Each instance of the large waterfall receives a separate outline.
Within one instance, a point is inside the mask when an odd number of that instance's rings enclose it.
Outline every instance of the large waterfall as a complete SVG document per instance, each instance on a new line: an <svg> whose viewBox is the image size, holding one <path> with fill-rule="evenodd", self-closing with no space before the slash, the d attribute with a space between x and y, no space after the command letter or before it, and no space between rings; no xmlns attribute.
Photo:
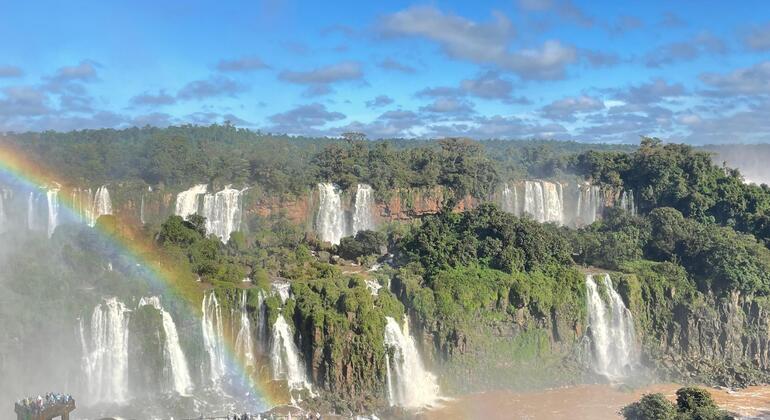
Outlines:
<svg viewBox="0 0 770 420"><path fill-rule="evenodd" d="M191 215L197 213L199 209L200 196L207 192L207 184L198 184L185 191L180 192L176 197L175 210L175 214L185 219Z"/></svg>
<svg viewBox="0 0 770 420"><path fill-rule="evenodd" d="M279 314L272 328L272 335L270 345L270 358L272 365L273 380L286 380L291 390L304 389L311 389L305 369L305 365L297 347L294 342L292 331L281 313Z"/></svg>
<svg viewBox="0 0 770 420"><path fill-rule="evenodd" d="M59 203L58 199L59 187L53 187L48 189L46 194L47 198L48 217L47 230L48 236L51 237L59 223Z"/></svg>
<svg viewBox="0 0 770 420"><path fill-rule="evenodd" d="M143 297L140 301L139 306L149 305L154 307L160 312L162 319L162 325L165 336L164 355L165 362L170 371L171 383L173 390L182 395L187 395L193 386L186 358L180 344L177 329L172 317L161 305L159 297L155 296L151 297Z"/></svg>
<svg viewBox="0 0 770 420"><path fill-rule="evenodd" d="M255 351L254 336L247 308L247 301L248 297L247 290L242 290L240 305L239 309L240 315L240 324L235 343L235 349L240 358L242 359L245 366L254 368L256 364L255 359L256 355ZM261 306L261 298L260 300L260 308Z"/></svg>
<svg viewBox="0 0 770 420"><path fill-rule="evenodd" d="M376 230L376 224L374 218L375 207L373 190L371 186L366 184L358 184L355 198L353 218L353 229L352 234L365 230Z"/></svg>
<svg viewBox="0 0 770 420"><path fill-rule="evenodd" d="M392 317L386 317L386 324L384 342L386 347L392 351L393 358L386 354L388 397L389 405L407 407L422 407L436 402L439 397L439 388L436 377L424 367L415 342L409 331L408 319L405 315L403 330Z"/></svg>
<svg viewBox="0 0 770 420"><path fill-rule="evenodd" d="M604 207L604 203L601 189L599 186L591 185L582 185L578 187L578 197L576 215L576 223L581 226L585 225L589 225L593 223L599 218Z"/></svg>
<svg viewBox="0 0 770 420"><path fill-rule="evenodd" d="M216 235L221 241L226 243L229 239L232 232L236 231L240 228L241 218L241 197L242 191L226 186L224 189L214 194L205 194L204 197L202 216L206 217L206 227L207 233Z"/></svg>
<svg viewBox="0 0 770 420"><path fill-rule="evenodd" d="M328 183L318 183L319 195L319 207L316 219L316 229L319 236L322 241L329 242L333 244L339 244L341 238L344 237L347 231L345 214L342 205L341 194L339 190L335 185Z"/></svg>
<svg viewBox="0 0 770 420"><path fill-rule="evenodd" d="M561 184L547 181L525 181L524 186L524 212L530 215L539 222L553 222L559 224L564 223L563 190Z"/></svg>
<svg viewBox="0 0 770 420"><path fill-rule="evenodd" d="M228 185L222 190L212 194L207 192L207 184L198 184L187 190L179 193L176 198L175 209L175 214L187 219L191 214L199 214L206 218L206 234L214 234L223 242L227 242L232 232L239 230L241 222L241 198L243 191L234 189Z"/></svg>
<svg viewBox="0 0 770 420"><path fill-rule="evenodd" d="M214 292L210 291L204 297L202 305L202 319L201 321L204 347L208 357L209 365L209 369L208 376L212 386L219 387L221 381L224 377L226 373L226 368L224 340L224 328L221 308Z"/></svg>
<svg viewBox="0 0 770 420"><path fill-rule="evenodd" d="M587 305L589 316L589 327L592 344L594 368L596 372L612 380L621 379L630 375L638 364L638 352L636 346L634 322L631 312L627 309L621 297L614 288L609 275L605 274L601 276L601 287L596 281L593 275L586 275L587 299Z"/></svg>
<svg viewBox="0 0 770 420"><path fill-rule="evenodd" d="M96 306L92 314L90 326L90 341L86 342L82 321L80 325L81 329L81 343L84 353L83 361L87 379L90 400L94 402L102 401L107 402L124 402L128 396L128 332L129 310L115 298L108 298Z"/></svg>

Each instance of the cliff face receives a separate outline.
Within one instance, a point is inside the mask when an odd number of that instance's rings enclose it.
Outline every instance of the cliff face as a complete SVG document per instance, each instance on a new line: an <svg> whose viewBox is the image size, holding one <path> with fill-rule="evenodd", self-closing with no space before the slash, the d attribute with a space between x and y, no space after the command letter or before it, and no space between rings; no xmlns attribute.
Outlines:
<svg viewBox="0 0 770 420"><path fill-rule="evenodd" d="M739 294L735 292L725 298L706 297L700 304L688 305L678 305L674 308L673 316L664 330L654 335L660 338L658 350L661 354L660 363L664 369L679 377L698 379L709 383L727 386L745 386L770 380L770 312L767 300Z"/></svg>

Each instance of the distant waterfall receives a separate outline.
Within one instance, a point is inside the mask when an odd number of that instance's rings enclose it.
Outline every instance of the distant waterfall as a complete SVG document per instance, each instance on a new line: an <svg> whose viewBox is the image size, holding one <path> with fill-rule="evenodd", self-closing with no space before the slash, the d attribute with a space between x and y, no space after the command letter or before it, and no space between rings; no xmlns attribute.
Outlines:
<svg viewBox="0 0 770 420"><path fill-rule="evenodd" d="M272 365L273 380L286 380L291 390L304 389L311 389L305 369L305 365L297 347L293 339L293 334L282 314L279 314L272 328L272 335L270 345L270 358Z"/></svg>
<svg viewBox="0 0 770 420"><path fill-rule="evenodd" d="M92 314L90 329L90 343L85 342L85 335L82 330L83 326L81 320L81 337L84 354L84 368L87 378L90 401L121 402L128 398L128 332L129 310L115 298L109 298L96 306Z"/></svg>
<svg viewBox="0 0 770 420"><path fill-rule="evenodd" d="M34 191L31 191L28 196L27 205L27 227L29 231L37 230L38 226L37 203L38 196L36 195Z"/></svg>
<svg viewBox="0 0 770 420"><path fill-rule="evenodd" d="M12 197L12 190L2 188L0 191L0 232L4 232L8 226L8 204Z"/></svg>
<svg viewBox="0 0 770 420"><path fill-rule="evenodd" d="M103 215L112 215L112 205L109 192L106 186L100 186L95 193L93 200L93 206L91 212L91 217L88 223L88 225L94 227L99 217Z"/></svg>
<svg viewBox="0 0 770 420"><path fill-rule="evenodd" d="M239 230L242 216L241 203L241 198L243 191L234 189L228 185L222 190L212 194L207 192L207 184L198 184L176 195L175 214L186 219L191 215L198 214L206 218L206 234L213 234L226 243L229 239L231 233Z"/></svg>
<svg viewBox="0 0 770 420"><path fill-rule="evenodd" d="M592 275L586 275L587 297L587 304L589 316L589 327L594 359L594 368L596 372L612 380L620 379L629 376L638 364L638 353L636 347L634 321L631 313L626 307L621 297L615 290L609 275L603 274L601 278L602 291Z"/></svg>
<svg viewBox="0 0 770 420"><path fill-rule="evenodd" d="M197 213L199 209L199 197L207 192L207 184L198 184L185 191L180 192L176 197L175 210L174 214L180 216L185 219L191 215Z"/></svg>
<svg viewBox="0 0 770 420"><path fill-rule="evenodd" d="M375 207L373 190L371 186L366 184L358 184L355 199L355 207L353 215L353 230L352 234L365 230L376 230L376 224L374 218Z"/></svg>
<svg viewBox="0 0 770 420"><path fill-rule="evenodd" d="M142 225L146 224L145 215L145 198L144 194L142 194L140 204L140 221Z"/></svg>
<svg viewBox="0 0 770 420"><path fill-rule="evenodd" d="M595 222L600 216L604 206L601 188L595 185L583 185L578 187L578 198L576 216L576 225L581 226L589 225Z"/></svg>
<svg viewBox="0 0 770 420"><path fill-rule="evenodd" d="M432 404L439 398L439 388L436 377L432 373L425 369L414 340L409 331L408 319L405 315L403 330L392 317L386 317L386 323L384 343L393 353L392 361L389 355L386 355L388 394L388 401L391 406L414 407L420 407Z"/></svg>
<svg viewBox="0 0 770 420"><path fill-rule="evenodd" d="M502 203L501 207L503 211L514 214L515 215L520 216L520 213L518 201L518 195L517 190L515 184L512 188L506 183L502 192Z"/></svg>
<svg viewBox="0 0 770 420"><path fill-rule="evenodd" d="M150 305L157 309L160 313L162 317L162 325L165 335L164 357L166 364L169 368L172 381L173 390L182 395L188 395L189 392L193 385L188 366L187 360L181 347L176 326L172 317L161 305L160 299L156 296L145 298L144 296L140 301L139 306Z"/></svg>
<svg viewBox="0 0 770 420"><path fill-rule="evenodd" d="M281 282L275 281L271 285L272 292L278 295L280 299L282 304L285 304L287 300L291 297L291 284L287 282Z"/></svg>
<svg viewBox="0 0 770 420"><path fill-rule="evenodd" d="M229 239L231 233L239 230L241 221L241 197L242 191L231 188L227 185L224 189L214 194L205 194L204 197L202 216L206 217L206 229L207 233L216 235L222 242L226 243Z"/></svg>
<svg viewBox="0 0 770 420"><path fill-rule="evenodd" d="M226 371L224 340L224 329L221 308L214 292L210 291L204 297L202 305L202 317L201 321L204 346L209 362L209 379L214 387L220 386L220 381L224 378Z"/></svg>
<svg viewBox="0 0 770 420"><path fill-rule="evenodd" d="M549 222L560 224L564 222L563 192L561 184L547 181L525 181L524 186L524 212L530 215L537 221L542 223Z"/></svg>
<svg viewBox="0 0 770 420"><path fill-rule="evenodd" d="M620 202L620 208L633 215L636 215L635 199L633 190L624 190L621 195Z"/></svg>
<svg viewBox="0 0 770 420"><path fill-rule="evenodd" d="M321 241L339 244L341 238L347 233L345 214L342 206L340 190L334 185L329 183L318 184L319 194L319 207L316 219L316 229Z"/></svg>
<svg viewBox="0 0 770 420"><path fill-rule="evenodd" d="M90 224L92 219L93 201L92 189L88 188L74 188L71 192L71 202L72 208L79 218L79 222Z"/></svg>
<svg viewBox="0 0 770 420"><path fill-rule="evenodd" d="M235 351L244 362L245 366L250 367L256 367L255 355L256 357L253 332L247 308L247 301L248 297L247 290L243 289L242 292L239 310L240 314L240 324L235 343Z"/></svg>
<svg viewBox="0 0 770 420"><path fill-rule="evenodd" d="M46 195L47 196L48 214L48 219L47 230L49 239L53 234L55 230L59 223L59 203L58 199L59 187L48 188Z"/></svg>

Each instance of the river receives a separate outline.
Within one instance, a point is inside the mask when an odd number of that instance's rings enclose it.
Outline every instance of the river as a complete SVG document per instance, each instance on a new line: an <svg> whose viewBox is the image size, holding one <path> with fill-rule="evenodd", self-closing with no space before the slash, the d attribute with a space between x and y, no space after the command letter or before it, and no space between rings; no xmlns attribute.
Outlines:
<svg viewBox="0 0 770 420"><path fill-rule="evenodd" d="M575 420L620 419L619 410L626 405L639 399L645 393L662 393L674 402L676 390L682 385L671 384L658 384L631 390L605 385L579 385L534 392L495 391L465 395L444 401L440 406L430 409L420 415L423 420L479 419L490 420L512 420L521 419L531 420L570 419ZM743 419L770 419L770 386L755 386L736 391L708 388L712 395L720 407L737 414Z"/></svg>

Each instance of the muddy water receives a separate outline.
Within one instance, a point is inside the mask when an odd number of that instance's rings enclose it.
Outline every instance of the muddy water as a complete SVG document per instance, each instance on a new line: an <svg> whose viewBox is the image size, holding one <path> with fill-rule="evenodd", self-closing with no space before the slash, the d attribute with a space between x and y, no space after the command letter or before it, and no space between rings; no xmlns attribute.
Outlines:
<svg viewBox="0 0 770 420"><path fill-rule="evenodd" d="M426 420L463 420L468 419L501 420L525 419L529 420L568 419L574 420L619 419L618 411L624 406L639 399L645 393L664 393L670 400L675 401L675 392L680 386L676 384L659 384L632 390L625 390L606 385L582 385L535 392L526 392L498 391L466 395L443 402L441 406L423 413L420 418ZM716 389L708 389L721 407L737 414L744 418L770 419L770 386L748 388L733 392Z"/></svg>

